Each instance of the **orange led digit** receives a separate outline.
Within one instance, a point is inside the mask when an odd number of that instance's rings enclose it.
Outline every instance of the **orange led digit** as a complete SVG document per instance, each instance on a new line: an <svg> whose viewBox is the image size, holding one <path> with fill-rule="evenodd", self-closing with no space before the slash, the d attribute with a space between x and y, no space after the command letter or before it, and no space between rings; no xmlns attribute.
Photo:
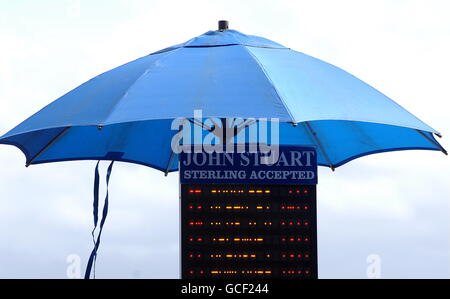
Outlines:
<svg viewBox="0 0 450 299"><path fill-rule="evenodd" d="M182 256L183 278L252 278L263 277L293 279L316 278L316 241L315 237L316 221L315 191L314 187L268 185L264 186L229 186L217 184L213 187L189 186L185 189L186 200L182 206L182 232L185 236L182 240L182 247L185 252Z"/></svg>

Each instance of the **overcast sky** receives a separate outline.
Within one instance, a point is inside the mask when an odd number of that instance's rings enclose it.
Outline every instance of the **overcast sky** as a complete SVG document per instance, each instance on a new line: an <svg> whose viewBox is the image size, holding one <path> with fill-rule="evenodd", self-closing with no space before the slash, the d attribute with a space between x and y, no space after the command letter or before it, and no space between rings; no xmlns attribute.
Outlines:
<svg viewBox="0 0 450 299"><path fill-rule="evenodd" d="M380 90L443 134L442 145L450 150L450 58L450 2L444 0L352 1L231 1L194 1L66 0L16 1L0 0L0 135L4 133L53 100L96 75L126 62L171 45L179 43L217 27L217 19L229 19L231 28L245 33L263 36L341 67ZM320 169L318 193L319 245L319 276L323 278L366 278L367 257L374 254L380 257L382 278L450 278L450 159L439 152L411 151L374 155L358 159L332 172L328 169ZM1 145L0 150L0 277L66 278L68 255L80 255L82 272L91 249L93 161L55 163L24 168L25 158L17 148ZM177 172L166 177L161 172L138 165L116 163L110 183L110 213L104 232L97 265L97 278L175 278L179 277L178 181ZM104 174L106 163L101 166Z"/></svg>

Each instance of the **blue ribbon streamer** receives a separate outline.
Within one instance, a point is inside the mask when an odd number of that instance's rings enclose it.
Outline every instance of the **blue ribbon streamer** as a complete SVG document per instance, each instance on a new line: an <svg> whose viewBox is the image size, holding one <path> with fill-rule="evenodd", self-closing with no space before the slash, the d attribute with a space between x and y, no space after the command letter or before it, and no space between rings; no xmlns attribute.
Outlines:
<svg viewBox="0 0 450 299"><path fill-rule="evenodd" d="M99 192L99 173L98 169L100 160L98 162L95 170L94 187L94 200L93 204L94 224L94 230L92 231L92 235L94 242L94 247L91 253L86 269L85 275L84 279L90 279L92 267L95 269L95 264L97 253L100 243L103 227L107 218L109 202L109 192L108 190L109 182L114 162L113 160L108 168L106 178L106 195L102 214L102 218L100 222L100 228L98 236L96 242L94 234L98 221L98 214ZM95 279L95 272L94 277Z"/></svg>

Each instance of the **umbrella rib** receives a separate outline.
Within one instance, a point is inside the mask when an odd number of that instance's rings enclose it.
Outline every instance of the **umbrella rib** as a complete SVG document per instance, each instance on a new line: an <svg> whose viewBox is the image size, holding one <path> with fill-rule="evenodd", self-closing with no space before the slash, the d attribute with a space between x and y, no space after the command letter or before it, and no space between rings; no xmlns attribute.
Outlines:
<svg viewBox="0 0 450 299"><path fill-rule="evenodd" d="M26 162L26 167L28 167L37 159L49 148L57 142L71 127L69 126L70 127L66 127L55 137L45 146L27 163Z"/></svg>
<svg viewBox="0 0 450 299"><path fill-rule="evenodd" d="M220 126L215 122L213 118L209 118L209 119L213 124L214 128L219 128Z"/></svg>
<svg viewBox="0 0 450 299"><path fill-rule="evenodd" d="M211 127L207 125L203 122L199 121L198 119L194 119L194 121L196 124L204 129L208 129L206 130L211 131L212 129Z"/></svg>
<svg viewBox="0 0 450 299"><path fill-rule="evenodd" d="M203 129L207 129L205 130L211 131L212 129L212 128L205 124L198 121L199 120L193 119L188 119L189 122L202 128Z"/></svg>
<svg viewBox="0 0 450 299"><path fill-rule="evenodd" d="M165 171L165 176L167 176L169 172L169 169L172 163L174 155L174 151L172 150L171 149L171 153L168 164L167 163L167 167Z"/></svg>
<svg viewBox="0 0 450 299"><path fill-rule="evenodd" d="M266 70L262 64L256 56L245 46L243 46L243 47L255 61L265 76L275 92L278 98L286 110L288 114L292 121L292 124L297 124L297 122L291 111L284 100L281 96L277 88L276 88L274 83Z"/></svg>
<svg viewBox="0 0 450 299"><path fill-rule="evenodd" d="M236 118L233 118L232 122L230 127L233 128L235 126Z"/></svg>
<svg viewBox="0 0 450 299"><path fill-rule="evenodd" d="M239 133L246 128L251 126L257 122L255 119L250 119L252 120L246 120L242 125L237 128L237 133Z"/></svg>
<svg viewBox="0 0 450 299"><path fill-rule="evenodd" d="M422 130L415 129L416 131L431 143L434 145L438 146L442 152L446 155L448 155L448 152L438 143L433 140L421 131Z"/></svg>
<svg viewBox="0 0 450 299"><path fill-rule="evenodd" d="M325 150L317 134L313 129L311 125L310 125L308 121L307 121L305 122L304 122L306 126L310 131L316 141L316 142L324 155L324 156L328 163L332 171L335 171L335 167L334 167Z"/></svg>

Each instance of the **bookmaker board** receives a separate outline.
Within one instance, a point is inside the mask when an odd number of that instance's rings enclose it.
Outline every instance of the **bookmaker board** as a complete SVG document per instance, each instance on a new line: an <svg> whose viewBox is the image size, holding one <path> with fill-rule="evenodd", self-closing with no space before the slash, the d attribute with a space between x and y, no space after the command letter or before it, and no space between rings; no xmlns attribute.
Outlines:
<svg viewBox="0 0 450 299"><path fill-rule="evenodd" d="M207 153L203 151L180 154L181 233L181 278L267 278L308 279L317 278L317 232L316 209L317 160L315 148L310 147L286 146L280 147L271 163L267 164L267 155L256 152L228 153Z"/></svg>

